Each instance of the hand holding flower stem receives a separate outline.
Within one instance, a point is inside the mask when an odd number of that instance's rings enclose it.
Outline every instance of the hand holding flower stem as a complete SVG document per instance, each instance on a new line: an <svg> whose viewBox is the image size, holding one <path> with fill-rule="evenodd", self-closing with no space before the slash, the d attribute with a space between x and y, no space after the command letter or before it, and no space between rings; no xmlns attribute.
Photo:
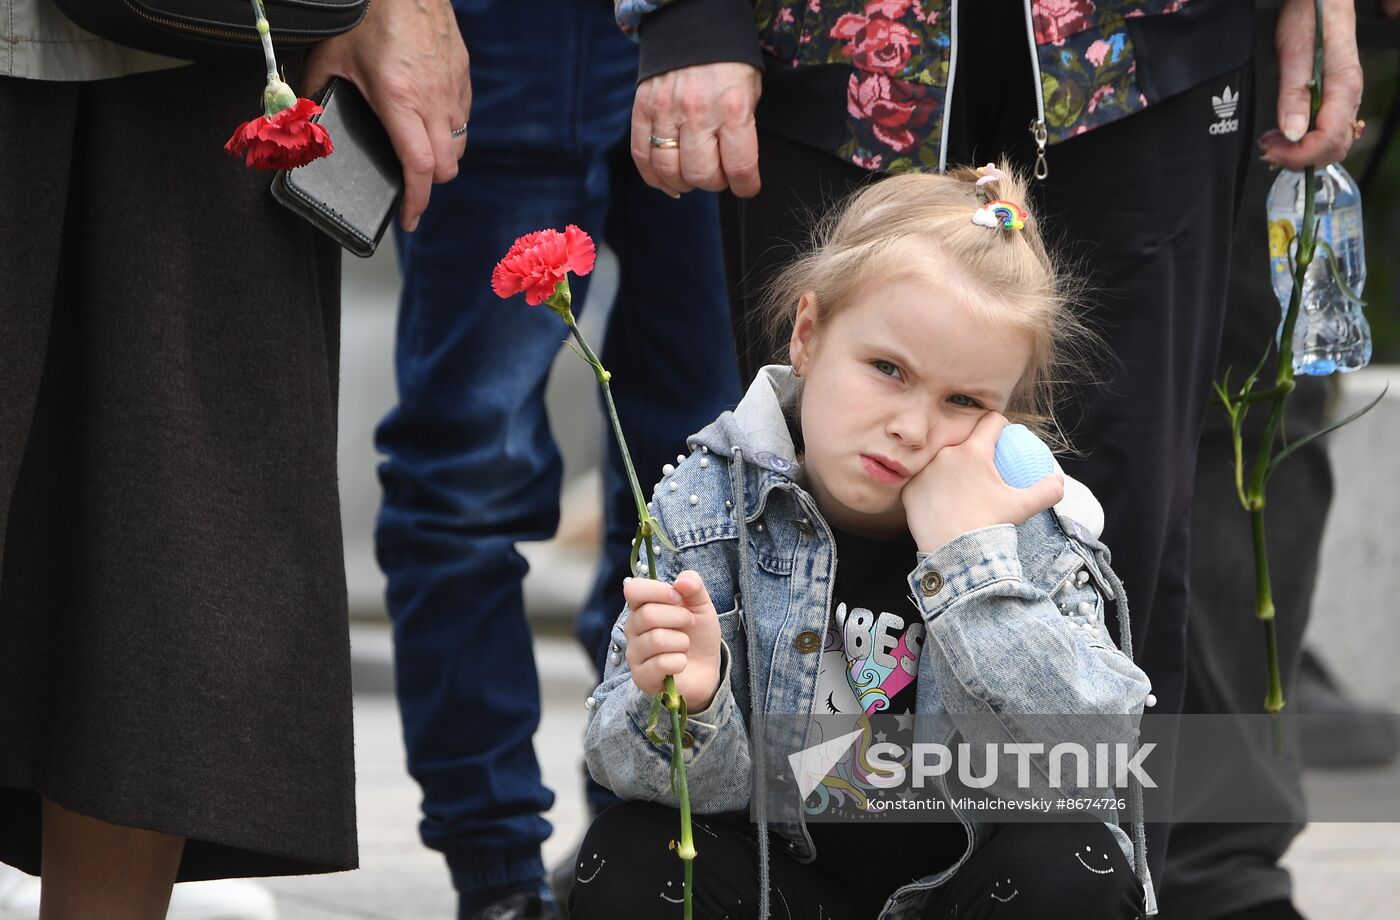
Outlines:
<svg viewBox="0 0 1400 920"><path fill-rule="evenodd" d="M581 276L593 271L596 249L588 234L572 224L565 231L543 230L519 238L493 272L492 289L503 299L524 291L528 305L546 305L565 322L582 358L591 366L604 397L612 430L618 445L637 510L639 526L632 545L634 556L639 546L644 547L648 565L648 578L657 578L653 537L674 550L674 546L650 513L640 485L610 389L611 374L607 371L579 328L571 308L572 298L567 276L570 270ZM647 734L656 743L665 743L656 730L662 706L668 711L671 728L671 782L678 800L681 820L680 841L673 845L684 866L683 913L685 920L692 918L693 861L696 856L683 754L684 728L688 713L684 699L678 692L673 675L667 675L663 690L654 697Z"/></svg>
<svg viewBox="0 0 1400 920"><path fill-rule="evenodd" d="M1272 386L1265 390L1253 390L1268 357L1267 351L1236 393L1228 392L1228 376L1213 386L1231 420L1237 494L1243 508L1250 513L1255 572L1255 615L1264 627L1268 676L1268 684L1264 706L1266 711L1276 716L1285 706L1279 668L1274 606L1265 537L1264 514L1267 481L1279 464L1297 449L1357 418L1375 405L1375 401L1356 413L1283 447L1276 457L1273 453L1275 440L1281 429L1286 399L1295 387L1293 364L1293 336L1300 309L1307 274L1318 245L1315 208L1316 190L1315 167L1310 165L1304 168L1304 211L1294 263L1294 281L1278 343L1278 361ZM1310 94L1309 130L1314 126L1323 98L1323 31L1322 0L1314 0L1315 28L1312 78L1308 85ZM1244 420L1252 403L1269 402L1269 415L1246 483L1242 431ZM1282 757L1282 738L1275 723L1275 754Z"/></svg>
<svg viewBox="0 0 1400 920"><path fill-rule="evenodd" d="M1275 714L1282 710L1284 703L1278 660L1275 614L1268 563L1263 515L1267 479L1280 458L1270 461L1275 439L1283 414L1285 401L1295 386L1292 357L1294 329L1300 308L1305 276L1313 258L1316 242L1315 197L1315 168L1308 165L1304 171L1304 212L1296 255L1294 282L1278 345L1278 360L1273 388L1255 394L1253 387L1267 358L1267 351L1235 396L1227 392L1228 378L1214 386L1231 420L1237 494L1244 509L1250 513L1255 569L1255 613L1264 628L1268 671L1268 687L1264 706L1267 712ZM1251 402L1270 401L1269 415L1247 487L1245 483L1242 426ZM1310 82L1311 105L1310 126L1321 103L1321 63L1323 30L1320 6L1321 0L1315 0L1316 24L1313 78Z"/></svg>

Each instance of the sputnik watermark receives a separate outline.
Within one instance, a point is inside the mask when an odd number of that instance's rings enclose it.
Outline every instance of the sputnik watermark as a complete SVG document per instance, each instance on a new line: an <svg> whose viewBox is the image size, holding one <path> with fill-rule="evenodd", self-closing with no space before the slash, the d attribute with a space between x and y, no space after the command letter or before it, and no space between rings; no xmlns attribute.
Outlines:
<svg viewBox="0 0 1400 920"><path fill-rule="evenodd" d="M924 788L928 781L955 773L958 780L969 789L985 789L997 784L1003 757L1015 758L1015 788L1026 790L1032 789L1032 759L1042 755L1044 762L1035 766L1039 773L1043 766L1045 785L1060 790L1068 782L1073 789L1119 789L1127 787L1131 775L1146 789L1158 786L1142 765L1157 745L1153 742L1136 745L1122 742L1087 745L1076 742L1061 742L1048 747L1042 743L985 743L977 746L983 756L974 758L973 745L965 742L954 745L932 742L916 742L908 746L882 740L864 749L865 781L875 789ZM865 732L857 730L789 755L789 765L804 798L810 795ZM979 773L975 770L978 760L983 765Z"/></svg>
<svg viewBox="0 0 1400 920"><path fill-rule="evenodd" d="M1073 812L1095 812L1113 809L1124 811L1127 807L1126 797L1088 796L1035 797L1024 799L964 796L947 799L931 797L909 797L895 799L869 798L863 806L864 811L875 813L902 812L940 812L952 809L961 812L1012 812L1024 814L1060 815Z"/></svg>
<svg viewBox="0 0 1400 920"><path fill-rule="evenodd" d="M951 760L956 762L958 779L971 789L989 788L997 782L1000 753L1017 759L1016 786L1022 789L1031 788L1031 757L1044 754L1048 757L1048 785L1058 789L1064 785L1066 757L1073 758L1074 788L1089 788L1090 764L1094 766L1094 788L1124 788L1132 774L1144 788L1153 788L1157 785L1142 767L1142 762L1156 746L1155 742L1145 744L1133 751L1128 743L1097 743L1092 753L1083 745L1076 742L1063 742L1052 746L1047 753L1045 744L1036 743L984 743L986 767L980 777L972 773L971 743L959 743L955 749L941 743L916 743L912 745L911 788L923 788L926 780L949 774ZM881 742L869 747L869 760L879 771L871 776L872 784L880 788L897 788L905 783L904 748L892 742ZM1110 770L1114 779L1109 783Z"/></svg>
<svg viewBox="0 0 1400 920"><path fill-rule="evenodd" d="M1400 756L1367 768L1363 781L1310 782L1306 804L1293 792L1300 780L1304 736L1325 736L1400 747L1400 713L1377 717L1310 716L1123 716L1072 714L874 714L768 715L751 725L751 751L762 751L762 771L753 773L755 795L763 795L768 817L775 821L953 821L976 813L998 821L1062 821L1069 811L1125 815L1123 799L1137 801L1135 788L1142 787L1142 817L1149 822L1400 822Z"/></svg>

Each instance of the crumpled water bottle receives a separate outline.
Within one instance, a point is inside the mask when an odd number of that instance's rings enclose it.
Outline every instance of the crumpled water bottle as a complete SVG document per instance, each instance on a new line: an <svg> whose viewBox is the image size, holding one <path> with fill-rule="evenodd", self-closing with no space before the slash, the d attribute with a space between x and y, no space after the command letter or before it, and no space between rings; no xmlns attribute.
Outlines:
<svg viewBox="0 0 1400 920"><path fill-rule="evenodd" d="M1345 294L1346 289L1359 299L1366 279L1361 203L1356 183L1339 163L1316 170L1315 216L1318 220L1317 245L1305 279L1300 309L1293 335L1293 372L1318 376L1356 370L1369 364L1372 352L1371 331L1358 302ZM1286 317L1294 279L1292 260L1296 259L1305 205L1303 173L1283 169L1266 198L1272 285ZM1282 337L1282 322L1275 336Z"/></svg>

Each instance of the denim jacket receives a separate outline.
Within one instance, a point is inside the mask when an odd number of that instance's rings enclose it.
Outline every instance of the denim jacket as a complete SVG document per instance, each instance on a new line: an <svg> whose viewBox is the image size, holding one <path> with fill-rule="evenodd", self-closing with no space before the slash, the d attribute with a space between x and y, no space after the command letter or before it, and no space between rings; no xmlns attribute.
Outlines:
<svg viewBox="0 0 1400 920"><path fill-rule="evenodd" d="M739 405L690 439L692 452L657 485L650 508L677 550L672 553L659 544L657 576L671 582L685 568L699 572L718 613L723 646L720 684L707 710L689 713L685 753L691 806L697 815L750 808L760 829L772 829L800 862L815 858L804 821L768 823L763 796L750 795L754 779L778 768L761 763L766 746L750 744L751 713L797 714L790 739L768 724L764 733L773 749L796 751L806 746L796 724L812 714L820 657L796 637L827 630L836 565L833 535L805 487L784 410L795 393L790 367L771 365L762 370ZM1098 536L1103 514L1087 489L1067 479L1066 501L1019 526L999 525L966 533L932 553L921 553L906 582L929 631L919 659L916 714L947 714L968 743L1007 742L1020 714L1124 714L1123 734L1129 736L1150 692L1148 677L1132 662L1126 600ZM625 608L615 625L604 679L588 701L586 761L594 777L623 798L677 805L669 780L670 747L655 744L645 736L652 700L634 685L625 656ZM896 890L880 915L891 920L921 916L933 889L948 879L987 837L988 827L960 812L970 844L955 865ZM1132 837L1118 826L1116 813L1105 819L1143 884L1149 916L1157 911L1145 859L1140 788L1129 787ZM1108 637L1103 618L1106 599L1116 603L1124 652ZM761 891L768 891L768 833L759 832ZM959 720L960 715L998 715L1000 737L987 737L986 718Z"/></svg>

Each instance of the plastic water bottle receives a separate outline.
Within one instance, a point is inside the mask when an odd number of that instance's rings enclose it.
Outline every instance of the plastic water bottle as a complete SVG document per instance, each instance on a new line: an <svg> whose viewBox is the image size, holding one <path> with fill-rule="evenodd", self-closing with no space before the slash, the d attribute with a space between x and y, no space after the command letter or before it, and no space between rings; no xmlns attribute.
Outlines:
<svg viewBox="0 0 1400 920"><path fill-rule="evenodd" d="M1317 243L1306 277L1293 339L1293 372L1317 376L1356 370L1368 365L1372 352L1371 332L1360 305L1344 294L1343 282L1356 297L1360 297L1366 277L1361 205L1356 183L1341 165L1337 164L1316 170L1315 216L1318 220ZM1286 317L1294 279L1290 259L1296 259L1305 205L1303 173L1283 169L1266 198L1272 285ZM1282 322L1276 335L1281 338ZM1327 256L1328 245L1334 258Z"/></svg>

